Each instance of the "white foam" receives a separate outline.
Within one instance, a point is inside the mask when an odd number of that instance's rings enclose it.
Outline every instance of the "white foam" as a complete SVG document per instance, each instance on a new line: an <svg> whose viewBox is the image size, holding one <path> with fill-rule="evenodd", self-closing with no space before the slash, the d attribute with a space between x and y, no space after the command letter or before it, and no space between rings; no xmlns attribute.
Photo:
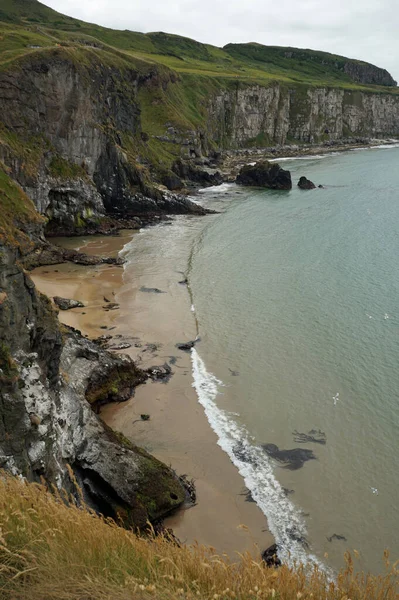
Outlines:
<svg viewBox="0 0 399 600"><path fill-rule="evenodd" d="M223 183L217 186L213 186L199 189L198 192L202 194L206 193L210 193L209 192L213 194L218 193L224 193L230 190L234 185L235 184L229 183Z"/></svg>
<svg viewBox="0 0 399 600"><path fill-rule="evenodd" d="M280 548L279 555L284 562L292 566L296 560L306 564L317 563L322 569L327 570L316 557L307 552L300 540L306 537L306 526L300 512L287 497L281 485L274 475L272 465L265 452L259 446L254 446L247 430L232 419L232 414L220 409L215 403L215 399L219 392L219 388L223 383L206 370L206 366L194 347L191 351L194 383L193 384L211 427L218 436L218 444L228 455L244 479L245 484L253 498L267 518L270 530Z"/></svg>
<svg viewBox="0 0 399 600"><path fill-rule="evenodd" d="M317 155L294 156L292 157L283 157L268 159L270 163L271 162L290 161L309 160L320 159L324 159L338 153L334 152L328 152L328 153Z"/></svg>

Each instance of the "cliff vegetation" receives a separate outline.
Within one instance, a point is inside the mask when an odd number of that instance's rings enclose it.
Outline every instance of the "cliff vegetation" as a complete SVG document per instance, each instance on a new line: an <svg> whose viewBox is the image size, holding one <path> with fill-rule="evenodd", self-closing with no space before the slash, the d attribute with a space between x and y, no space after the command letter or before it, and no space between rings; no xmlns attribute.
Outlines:
<svg viewBox="0 0 399 600"><path fill-rule="evenodd" d="M0 559L1 563L0 578L1 597L5 599L56 600L101 600L156 599L247 600L299 600L343 600L396 600L398 592L398 571L386 555L381 575L373 576L356 573L352 556L346 554L346 567L337 576L333 583L323 571L315 567L308 570L302 566L293 569L283 566L278 569L269 568L249 555L237 556L237 562L232 563L225 557L216 555L212 548L179 546L167 533L157 537L138 537L131 531L126 531L110 520L105 520L87 509L77 508L73 503L67 506L65 494L51 495L39 484L27 484L3 474L0 479Z"/></svg>

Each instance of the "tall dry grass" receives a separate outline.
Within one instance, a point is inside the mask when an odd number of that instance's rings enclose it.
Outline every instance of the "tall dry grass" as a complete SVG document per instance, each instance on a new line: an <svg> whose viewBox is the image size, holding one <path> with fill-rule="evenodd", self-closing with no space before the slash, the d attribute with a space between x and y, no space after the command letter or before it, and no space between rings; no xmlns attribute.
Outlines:
<svg viewBox="0 0 399 600"><path fill-rule="evenodd" d="M252 600L274 598L284 600L314 599L337 600L391 600L399 598L398 572L386 556L386 574L382 576L369 576L355 573L352 558L348 554L346 569L339 573L335 583L329 582L325 574L315 567L310 573L300 566L294 571L286 567L271 570L246 553L238 562L230 562L226 556L217 556L209 549L198 546L180 548L163 537L141 538L86 509L66 505L61 496L49 494L43 486L25 483L2 472L0 480L0 598L12 600L66 600L75 599L86 600L171 599L231 600L235 599Z"/></svg>

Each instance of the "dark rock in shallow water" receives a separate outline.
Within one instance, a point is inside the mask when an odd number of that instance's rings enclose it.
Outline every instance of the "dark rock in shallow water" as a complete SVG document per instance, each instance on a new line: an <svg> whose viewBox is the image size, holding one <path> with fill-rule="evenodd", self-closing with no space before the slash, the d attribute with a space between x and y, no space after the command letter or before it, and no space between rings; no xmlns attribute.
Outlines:
<svg viewBox="0 0 399 600"><path fill-rule="evenodd" d="M82 302L76 300L63 298L61 297L56 296L53 298L54 302L60 310L68 310L74 308L80 308L85 306Z"/></svg>
<svg viewBox="0 0 399 600"><path fill-rule="evenodd" d="M330 542L331 542L335 539L339 541L344 541L346 542L347 540L345 536L337 534L334 533L333 535L329 536L327 536L327 540Z"/></svg>
<svg viewBox="0 0 399 600"><path fill-rule="evenodd" d="M157 293L155 294L167 293L157 288L150 288L143 286L140 289L141 292L150 293Z"/></svg>
<svg viewBox="0 0 399 600"><path fill-rule="evenodd" d="M316 458L312 450L297 448L285 450L281 450L274 444L265 444L261 446L269 456L278 462L283 463L283 467L292 470L296 470L302 467L305 462Z"/></svg>
<svg viewBox="0 0 399 600"><path fill-rule="evenodd" d="M307 190L314 189L317 187L316 186L312 181L308 180L305 176L301 176L297 184L300 189Z"/></svg>
<svg viewBox="0 0 399 600"><path fill-rule="evenodd" d="M299 432L296 429L293 433L294 441L297 443L317 443L322 445L326 445L326 434L320 430L311 429L307 434Z"/></svg>
<svg viewBox="0 0 399 600"><path fill-rule="evenodd" d="M176 344L176 347L180 350L186 351L190 351L200 339L201 338L198 338L195 340L184 343L180 343Z"/></svg>
<svg viewBox="0 0 399 600"><path fill-rule="evenodd" d="M277 544L273 544L262 553L262 558L268 567L277 567L281 566L281 561L278 557L278 548Z"/></svg>
<svg viewBox="0 0 399 600"><path fill-rule="evenodd" d="M283 169L276 163L271 163L268 161L262 161L257 163L254 165L246 165L242 167L236 179L236 183L240 185L263 187L280 190L290 190L292 187L291 175L289 171Z"/></svg>

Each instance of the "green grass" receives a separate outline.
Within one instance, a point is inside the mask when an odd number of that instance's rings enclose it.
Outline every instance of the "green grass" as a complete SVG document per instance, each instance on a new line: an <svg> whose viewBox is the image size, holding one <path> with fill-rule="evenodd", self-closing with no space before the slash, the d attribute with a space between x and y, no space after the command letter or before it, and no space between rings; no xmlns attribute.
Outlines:
<svg viewBox="0 0 399 600"><path fill-rule="evenodd" d="M356 84L343 70L344 66L350 59L318 51L263 46L259 44L229 44L222 49L181 36L160 32L146 34L124 30L114 30L62 15L36 0L2 0L0 11L0 65L32 51L30 46L35 45L48 48L60 43L73 46L94 45L100 51L111 53L118 51L125 56L125 60L140 59L145 62L166 66L184 75L189 74L238 79L245 82L267 84L273 81L340 87L348 89L358 89L398 93L397 88ZM358 64L365 64L360 61L349 61Z"/></svg>
<svg viewBox="0 0 399 600"><path fill-rule="evenodd" d="M14 246L24 253L32 249L33 245L29 237L23 231L25 227L33 228L35 224L38 225L45 221L37 212L32 202L19 186L12 180L3 164L0 161L0 244L5 244Z"/></svg>

